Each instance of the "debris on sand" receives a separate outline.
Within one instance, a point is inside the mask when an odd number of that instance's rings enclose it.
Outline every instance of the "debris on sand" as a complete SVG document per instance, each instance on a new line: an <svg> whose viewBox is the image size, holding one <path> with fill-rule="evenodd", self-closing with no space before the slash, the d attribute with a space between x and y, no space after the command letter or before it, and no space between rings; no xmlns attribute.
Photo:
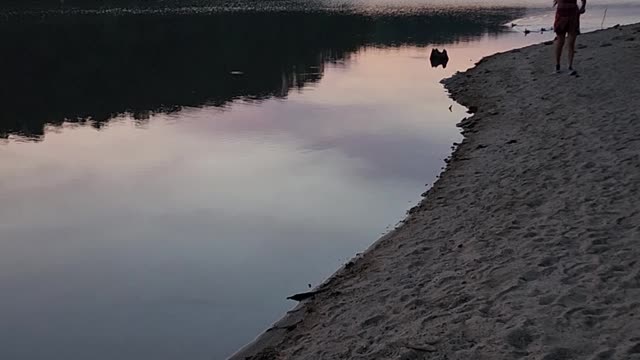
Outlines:
<svg viewBox="0 0 640 360"><path fill-rule="evenodd" d="M287 299L297 301L302 301L307 299L313 297L318 294L327 291L325 290L316 290L318 291L314 291L299 293L287 297Z"/></svg>

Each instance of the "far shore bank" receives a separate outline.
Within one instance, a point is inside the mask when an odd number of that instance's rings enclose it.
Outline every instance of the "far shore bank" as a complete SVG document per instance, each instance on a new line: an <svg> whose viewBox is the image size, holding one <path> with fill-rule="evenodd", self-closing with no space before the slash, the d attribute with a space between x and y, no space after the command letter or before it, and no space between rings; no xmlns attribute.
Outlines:
<svg viewBox="0 0 640 360"><path fill-rule="evenodd" d="M230 359L519 359L640 359L640 201L640 81L640 23L586 34L579 38L576 59L578 77L553 73L550 45L541 44L489 56L472 69L443 81L455 100L476 112L459 124L465 137L453 154L444 173L399 228L376 242L371 248L320 286L318 294L302 303L251 344Z"/></svg>

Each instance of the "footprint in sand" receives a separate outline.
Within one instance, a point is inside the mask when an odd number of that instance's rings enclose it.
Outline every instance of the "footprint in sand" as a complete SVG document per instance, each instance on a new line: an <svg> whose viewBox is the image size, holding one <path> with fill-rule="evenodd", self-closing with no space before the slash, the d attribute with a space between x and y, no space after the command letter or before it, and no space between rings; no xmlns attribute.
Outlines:
<svg viewBox="0 0 640 360"><path fill-rule="evenodd" d="M575 352L570 349L566 348L559 347L553 349L542 358L542 360L570 360L576 358L575 356Z"/></svg>
<svg viewBox="0 0 640 360"><path fill-rule="evenodd" d="M523 328L519 328L514 330L507 334L506 339L505 339L508 344L519 350L523 350L533 341L533 337L528 330Z"/></svg>

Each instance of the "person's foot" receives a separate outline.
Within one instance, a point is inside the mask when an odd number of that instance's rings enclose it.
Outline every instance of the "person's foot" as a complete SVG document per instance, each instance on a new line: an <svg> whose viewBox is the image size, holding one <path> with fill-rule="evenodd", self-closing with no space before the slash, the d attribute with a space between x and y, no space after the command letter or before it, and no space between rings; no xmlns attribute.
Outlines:
<svg viewBox="0 0 640 360"><path fill-rule="evenodd" d="M556 64L555 68L555 72L556 74L560 74L561 73L561 69L559 64Z"/></svg>
<svg viewBox="0 0 640 360"><path fill-rule="evenodd" d="M569 75L572 76L577 76L578 74L576 70L571 67L569 67Z"/></svg>

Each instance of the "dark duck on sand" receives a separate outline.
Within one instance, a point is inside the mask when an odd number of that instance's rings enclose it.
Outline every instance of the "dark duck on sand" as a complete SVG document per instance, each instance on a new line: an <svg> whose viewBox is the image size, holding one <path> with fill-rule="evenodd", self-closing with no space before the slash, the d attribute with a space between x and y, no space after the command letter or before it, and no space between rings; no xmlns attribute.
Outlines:
<svg viewBox="0 0 640 360"><path fill-rule="evenodd" d="M430 58L431 66L435 68L441 65L444 68L446 68L449 58L446 49L441 50L440 52L437 48L433 48L431 52Z"/></svg>

